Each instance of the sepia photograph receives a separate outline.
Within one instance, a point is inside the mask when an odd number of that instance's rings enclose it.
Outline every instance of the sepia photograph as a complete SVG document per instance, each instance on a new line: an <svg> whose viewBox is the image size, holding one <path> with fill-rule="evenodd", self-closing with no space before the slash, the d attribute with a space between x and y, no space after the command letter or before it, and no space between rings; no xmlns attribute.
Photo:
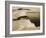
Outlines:
<svg viewBox="0 0 46 38"><path fill-rule="evenodd" d="M40 8L32 7L12 7L12 27L13 29L11 30L16 31L27 31L36 30L40 30Z"/></svg>

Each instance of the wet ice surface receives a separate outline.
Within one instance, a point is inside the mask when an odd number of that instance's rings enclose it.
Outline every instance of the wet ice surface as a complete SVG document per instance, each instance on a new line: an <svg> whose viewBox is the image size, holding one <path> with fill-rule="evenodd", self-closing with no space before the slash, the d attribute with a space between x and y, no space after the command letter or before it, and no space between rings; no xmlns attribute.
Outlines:
<svg viewBox="0 0 46 38"><path fill-rule="evenodd" d="M22 30L20 31L25 30L39 30L40 28L41 27L36 27L34 23L33 23L28 19L19 19L21 20L13 21L13 30L15 31L19 31Z"/></svg>

